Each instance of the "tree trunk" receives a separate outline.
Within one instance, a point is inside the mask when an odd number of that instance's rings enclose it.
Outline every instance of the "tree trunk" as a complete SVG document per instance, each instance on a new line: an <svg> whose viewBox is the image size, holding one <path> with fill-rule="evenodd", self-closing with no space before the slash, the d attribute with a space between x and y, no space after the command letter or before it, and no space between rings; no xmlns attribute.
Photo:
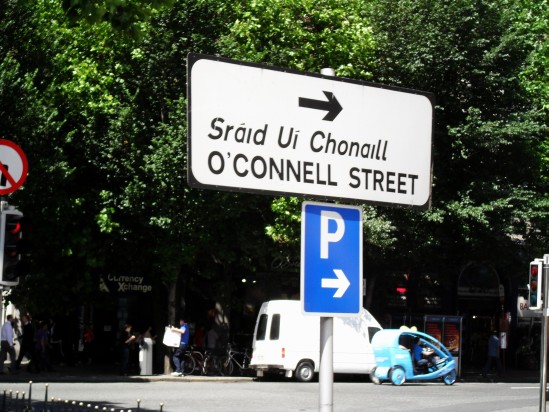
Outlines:
<svg viewBox="0 0 549 412"><path fill-rule="evenodd" d="M168 293L168 323L171 325L175 325L176 309L175 311L176 301L176 282L174 282L169 286ZM168 349L164 357L164 374L169 374L172 370L170 355L172 350Z"/></svg>

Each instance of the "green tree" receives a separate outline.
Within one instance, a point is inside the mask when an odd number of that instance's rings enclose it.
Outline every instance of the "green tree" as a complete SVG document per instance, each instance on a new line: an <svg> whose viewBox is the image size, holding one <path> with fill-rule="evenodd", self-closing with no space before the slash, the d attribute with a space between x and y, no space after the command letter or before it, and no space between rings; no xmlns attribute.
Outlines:
<svg viewBox="0 0 549 412"><path fill-rule="evenodd" d="M318 73L324 67L334 68L338 76L367 80L371 78L374 64L374 42L370 27L365 17L364 3L360 1L343 1L339 0L305 1L288 0L273 2L261 1L240 1L226 6L224 10L233 22L226 34L220 37L218 44L220 53L241 60L267 63L282 67L286 67ZM266 232L284 253L299 256L299 249L301 200L283 197L274 200L271 207L276 219L266 227ZM385 236L378 232L380 239Z"/></svg>
<svg viewBox="0 0 549 412"><path fill-rule="evenodd" d="M515 24L517 14L522 12L517 3L496 1L419 2L382 0L373 3L371 18L377 41L380 61L392 64L379 64L375 75L380 81L433 91L437 100L434 152L435 175L433 196L434 211L417 217L427 223L428 230L419 232L426 237L437 231L447 253L456 253L455 262L460 257L497 260L516 257L517 248L512 240L518 236L527 240L546 226L546 203L539 185L539 157L533 149L544 137L544 124L540 123L519 76L532 47L527 37L517 32ZM428 224L429 217L435 215L439 220L435 226ZM543 240L535 236L535 242Z"/></svg>
<svg viewBox="0 0 549 412"><path fill-rule="evenodd" d="M226 7L233 22L228 33L220 38L219 45L221 53L236 59L269 63L274 65L316 72L325 67L331 67L335 69L338 76L366 79L370 78L373 61L373 41L370 27L364 17L363 2L355 1L327 0L316 1L306 0L286 0L273 2L261 1L240 1Z"/></svg>
<svg viewBox="0 0 549 412"><path fill-rule="evenodd" d="M79 23L83 21L93 24L103 22L107 22L116 30L132 36L137 37L141 35L145 25L156 12L174 4L174 0L152 0L148 1L140 0L62 0L62 6L63 10L68 18L72 21Z"/></svg>
<svg viewBox="0 0 549 412"><path fill-rule="evenodd" d="M527 63L537 45L530 41L544 18L547 5L535 6L529 2L460 0L452 2L377 0L343 5L335 1L315 3L291 1L273 3L258 1L240 3L235 9L235 22L230 32L220 42L223 52L234 57L313 71L327 65L335 67L340 75L433 92L436 97L434 152L433 208L425 213L416 213L401 209L366 207L365 238L369 268L384 267L390 259L392 268L426 269L430 266L447 269L450 285L460 266L471 260L486 260L495 262L508 273L523 264L519 251L525 247L528 255L547 243L547 198L544 188L538 184L540 176L540 146L546 145L546 126L529 98L528 88L520 76L532 73ZM278 218L267 230L276 242L297 246L299 209L293 200L280 199L272 204ZM530 93L536 88L546 86L546 79L535 71L529 85ZM357 48L357 39L339 26L339 22L352 23L342 27L364 34ZM339 53L332 53L333 47L327 38L336 39ZM534 61L544 61L538 51ZM347 64L354 68L347 73Z"/></svg>
<svg viewBox="0 0 549 412"><path fill-rule="evenodd" d="M0 105L7 115L2 118L6 136L19 143L29 158L29 176L23 188L10 197L10 202L18 206L26 215L25 235L31 243L32 275L28 282L23 282L11 295L21 304L42 309L47 307L53 314L74 306L74 295L80 295L84 301L98 283L93 272L103 265L105 253L108 247L101 235L96 217L101 207L99 195L104 188L106 178L97 162L97 142L101 140L111 119L117 116L121 106L119 96L128 96L123 83L117 80L123 71L121 65L115 64L116 52L126 50L107 24L92 26L68 26L58 2L18 2L4 1L0 24L4 33L0 45L6 63L14 71L5 77L8 72L2 71L2 78L8 82L0 95Z"/></svg>

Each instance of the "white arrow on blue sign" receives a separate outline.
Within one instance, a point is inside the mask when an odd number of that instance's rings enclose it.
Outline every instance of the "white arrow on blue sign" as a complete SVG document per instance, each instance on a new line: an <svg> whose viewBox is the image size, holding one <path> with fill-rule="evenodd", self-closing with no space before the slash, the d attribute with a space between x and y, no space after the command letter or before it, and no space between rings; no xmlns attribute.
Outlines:
<svg viewBox="0 0 549 412"><path fill-rule="evenodd" d="M318 315L327 317L338 316L355 316L359 314L362 306L362 207L309 202L303 202L302 209L301 258L301 294L302 310L304 314Z"/></svg>

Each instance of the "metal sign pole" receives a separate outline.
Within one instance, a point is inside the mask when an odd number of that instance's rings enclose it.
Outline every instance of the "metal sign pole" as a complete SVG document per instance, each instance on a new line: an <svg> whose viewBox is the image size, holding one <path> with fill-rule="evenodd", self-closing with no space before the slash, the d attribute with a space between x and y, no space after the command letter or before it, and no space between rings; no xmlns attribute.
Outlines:
<svg viewBox="0 0 549 412"><path fill-rule="evenodd" d="M333 317L320 317L320 359L319 382L319 412L333 412Z"/></svg>
<svg viewBox="0 0 549 412"><path fill-rule="evenodd" d="M544 292L543 298L542 321L543 319L542 328L542 335L540 363L540 397L539 412L546 412L546 398L547 376L547 356L549 332L549 305L547 304L549 296L549 287L548 283L549 279L549 254L544 254L542 275Z"/></svg>
<svg viewBox="0 0 549 412"><path fill-rule="evenodd" d="M319 382L319 412L333 412L333 317L320 317L320 359ZM321 68L321 74L329 76L335 76L335 70L331 68Z"/></svg>

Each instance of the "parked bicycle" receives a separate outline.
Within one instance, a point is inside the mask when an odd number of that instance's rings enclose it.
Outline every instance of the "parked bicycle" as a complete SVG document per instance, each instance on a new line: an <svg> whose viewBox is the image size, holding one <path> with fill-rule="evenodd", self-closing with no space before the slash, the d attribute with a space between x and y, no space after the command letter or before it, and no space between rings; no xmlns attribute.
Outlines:
<svg viewBox="0 0 549 412"><path fill-rule="evenodd" d="M192 346L187 349L186 354L193 358L194 362L193 368L190 374L202 374L205 356L205 355L202 351L197 348L193 346Z"/></svg>
<svg viewBox="0 0 549 412"><path fill-rule="evenodd" d="M226 353L219 354L208 350L205 352L202 370L202 375L213 376L225 376L224 366L230 359Z"/></svg>
<svg viewBox="0 0 549 412"><path fill-rule="evenodd" d="M185 350L184 356L182 364L183 374L185 375L189 375L193 373L196 367L196 362L191 353L189 350Z"/></svg>
<svg viewBox="0 0 549 412"><path fill-rule="evenodd" d="M225 376L231 376L237 368L241 376L252 376L254 372L249 366L251 359L251 349L246 348L243 350L238 350L234 348L231 344L228 344L226 357L223 359L222 368L222 374Z"/></svg>

